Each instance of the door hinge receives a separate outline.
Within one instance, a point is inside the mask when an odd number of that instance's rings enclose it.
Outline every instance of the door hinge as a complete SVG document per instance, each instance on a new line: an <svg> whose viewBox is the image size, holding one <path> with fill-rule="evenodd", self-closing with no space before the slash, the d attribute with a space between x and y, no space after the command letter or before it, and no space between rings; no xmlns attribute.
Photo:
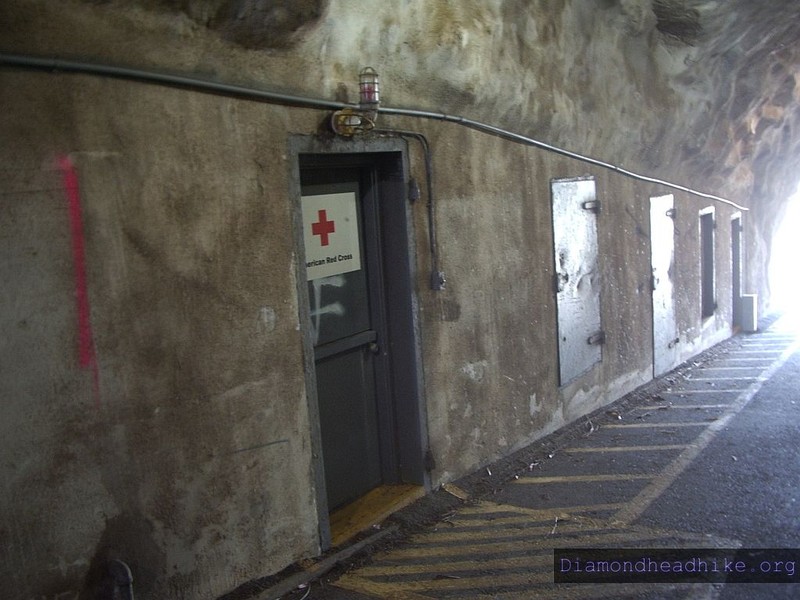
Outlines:
<svg viewBox="0 0 800 600"><path fill-rule="evenodd" d="M426 450L424 458L424 467L427 472L433 472L436 468L436 462L432 451L430 448Z"/></svg>
<svg viewBox="0 0 800 600"><path fill-rule="evenodd" d="M599 200L593 200L589 201L584 201L581 205L583 209L596 214L600 212L601 205Z"/></svg>
<svg viewBox="0 0 800 600"><path fill-rule="evenodd" d="M553 277L553 289L554 293L558 294L564 291L566 286L569 281L569 273L556 273Z"/></svg>
<svg viewBox="0 0 800 600"><path fill-rule="evenodd" d="M587 342L590 345L600 345L604 344L606 340L606 336L605 332L601 330L588 337Z"/></svg>
<svg viewBox="0 0 800 600"><path fill-rule="evenodd" d="M676 219L677 215L677 213L675 208L671 208L666 211L665 215L670 218L674 220Z"/></svg>
<svg viewBox="0 0 800 600"><path fill-rule="evenodd" d="M408 200L413 203L420 199L421 193L419 185L415 177L411 177L408 182Z"/></svg>
<svg viewBox="0 0 800 600"><path fill-rule="evenodd" d="M431 281L430 279L431 290L436 291L441 291L445 289L446 283L445 273L442 271L433 271L431 274Z"/></svg>

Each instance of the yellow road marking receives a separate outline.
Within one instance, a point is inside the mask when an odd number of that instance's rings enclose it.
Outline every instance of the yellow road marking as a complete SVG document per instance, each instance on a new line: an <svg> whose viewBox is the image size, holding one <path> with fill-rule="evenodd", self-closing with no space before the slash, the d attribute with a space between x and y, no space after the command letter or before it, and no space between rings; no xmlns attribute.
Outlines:
<svg viewBox="0 0 800 600"><path fill-rule="evenodd" d="M357 592L382 596L388 592L405 591L421 592L430 591L468 590L491 589L500 586L522 586L536 584L552 583L553 579L552 568L545 573L511 573L503 575L502 579L498 580L497 576L467 577L456 579L439 579L419 581L397 582L388 583L372 581L360 578L356 575L346 575L336 582L336 587L343 587Z"/></svg>
<svg viewBox="0 0 800 600"><path fill-rule="evenodd" d="M725 408L730 407L730 404L699 404L691 405L672 404L668 405L655 405L651 406L635 407L634 410L639 410L643 411L647 410L651 411L658 410L689 409ZM736 390L737 392L741 392L741 390Z"/></svg>
<svg viewBox="0 0 800 600"><path fill-rule="evenodd" d="M700 422L647 422L624 424L615 424L603 425L602 428L609 429L625 429L648 428L684 427L706 427L709 422L702 421Z"/></svg>
<svg viewBox="0 0 800 600"><path fill-rule="evenodd" d="M413 538L413 544L435 545L441 543L464 541L470 541L475 542L482 539L490 539L499 543L507 538L524 536L528 538L542 535L546 536L552 533L557 518L557 529L564 533L582 533L600 528L606 528L608 524L595 522L585 523L574 521L568 517L555 517L545 525L522 527L500 527L469 531L451 532L441 530Z"/></svg>
<svg viewBox="0 0 800 600"><path fill-rule="evenodd" d="M543 553L532 556L520 556L492 559L477 558L472 560L402 565L371 565L360 568L357 572L357 576L371 577L397 575L408 575L429 573L434 574L456 571L481 570L494 570L528 568L534 569L539 567L552 565L552 553ZM390 554L389 559L393 558Z"/></svg>
<svg viewBox="0 0 800 600"><path fill-rule="evenodd" d="M504 526L509 527L518 527L522 525L532 526L536 523L543 524L551 524L555 518L574 523L580 523L584 525L597 522L597 518L582 516L580 512L607 511L615 511L622 507L623 503L581 506L565 508L540 509L538 514L534 516L499 517L483 519L453 519L446 522L454 527L472 530L478 530L491 527L499 528ZM440 524L437 531L448 531L446 527Z"/></svg>
<svg viewBox="0 0 800 600"><path fill-rule="evenodd" d="M650 479L656 475L644 474L599 474L597 475L556 476L543 476L539 477L533 476L523 477L512 482L516 484L540 484L563 483L598 482L609 481L622 481L642 479Z"/></svg>
<svg viewBox="0 0 800 600"><path fill-rule="evenodd" d="M723 376L718 377L708 377L702 378L703 377L690 378L686 380L689 382L704 382L727 381L754 381L758 379L758 377L741 377Z"/></svg>
<svg viewBox="0 0 800 600"><path fill-rule="evenodd" d="M685 591L689 594L682 597L693 600L711 600L717 598L718 594L711 584L657 584L649 586L641 584L597 584L586 586L572 586L566 591L562 586L555 585L537 588L534 595L531 591L515 592L508 592L497 594L483 594L476 596L470 595L471 600L530 600L534 597L538 600L616 600L621 597L629 598L638 597L645 597L647 590L651 597L656 597L655 594L664 595L669 591Z"/></svg>
<svg viewBox="0 0 800 600"><path fill-rule="evenodd" d="M676 445L656 445L634 446L600 447L576 448L570 448L565 450L566 453L591 453L614 452L630 452L649 451L654 450L658 451L677 450L682 450L688 447L688 444L684 444Z"/></svg>
<svg viewBox="0 0 800 600"><path fill-rule="evenodd" d="M481 514L504 513L513 512L526 517L536 520L542 520L551 519L565 514L598 511L605 511L616 510L626 505L624 503L612 503L589 505L562 507L556 507L544 509L534 509L498 504L482 504L466 508L461 511L462 514Z"/></svg>
<svg viewBox="0 0 800 600"><path fill-rule="evenodd" d="M668 392L664 392L663 395L677 395L692 394L715 393L741 393L742 389L722 389L714 388L712 389L703 389L693 390L689 389L681 390L675 390ZM642 409L647 407L636 407L636 409Z"/></svg>

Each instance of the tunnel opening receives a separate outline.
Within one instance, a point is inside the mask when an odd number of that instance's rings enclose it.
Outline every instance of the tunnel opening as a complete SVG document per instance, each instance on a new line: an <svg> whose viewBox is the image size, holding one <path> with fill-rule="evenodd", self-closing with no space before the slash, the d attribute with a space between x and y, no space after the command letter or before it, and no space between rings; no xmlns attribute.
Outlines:
<svg viewBox="0 0 800 600"><path fill-rule="evenodd" d="M772 311L781 313L794 322L800 321L800 279L797 275L797 257L800 252L800 243L797 238L800 230L800 185L797 191L787 201L784 215L776 229L772 242L769 271L770 307Z"/></svg>

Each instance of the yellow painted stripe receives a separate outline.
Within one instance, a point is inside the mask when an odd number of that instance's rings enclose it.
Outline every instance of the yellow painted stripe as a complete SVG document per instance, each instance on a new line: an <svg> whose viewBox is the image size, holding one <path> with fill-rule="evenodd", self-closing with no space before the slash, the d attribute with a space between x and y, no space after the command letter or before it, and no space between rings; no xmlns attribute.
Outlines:
<svg viewBox="0 0 800 600"><path fill-rule="evenodd" d="M553 579L552 567L543 573L507 573L500 578L496 576L466 577L458 579L438 579L388 583L368 580L355 575L346 575L336 582L336 587L343 587L352 591L367 594L375 594L383 598L387 593L400 592L452 591L482 589L491 589L495 587L518 586L552 583Z"/></svg>
<svg viewBox="0 0 800 600"><path fill-rule="evenodd" d="M564 450L567 453L591 453L614 452L629 452L652 451L681 450L686 448L690 445L685 444L681 445L656 445L634 446L600 447L578 448L572 448Z"/></svg>
<svg viewBox="0 0 800 600"><path fill-rule="evenodd" d="M430 558L439 557L447 558L451 557L455 559L459 557L488 557L492 555L501 554L517 555L529 549L533 539L522 542L518 540L499 542L492 542L455 545L450 546L430 545L399 548L398 549L378 558L391 559L408 559L422 561Z"/></svg>
<svg viewBox="0 0 800 600"><path fill-rule="evenodd" d="M473 519L460 519L456 517L441 524L437 525L439 531L447 531L449 528L480 529L491 527L526 525L549 522L557 516L560 518L566 518L569 516L563 511L558 509L544 513L534 518L529 515L490 518L482 519L477 518Z"/></svg>
<svg viewBox="0 0 800 600"><path fill-rule="evenodd" d="M697 404L691 405L676 404L672 405L656 405L648 407L635 407L634 410L647 411L670 410L704 409L711 408L726 408L730 407L730 404ZM741 393L743 390L736 390L737 393Z"/></svg>
<svg viewBox="0 0 800 600"><path fill-rule="evenodd" d="M453 528L472 530L478 530L490 527L500 528L505 526L510 527L523 525L528 526L533 526L538 523L544 525L551 524L555 518L585 525L590 522L595 522L596 518L583 516L578 513L597 510L612 511L618 510L624 504L618 503L603 505L589 505L585 507L571 507L569 512L565 509L556 508L552 509L540 509L540 513L535 516L498 517L483 519L453 519L445 522L449 525L438 524L438 532L446 532Z"/></svg>
<svg viewBox="0 0 800 600"><path fill-rule="evenodd" d="M699 394L722 393L741 393L742 389L728 389L715 388L711 389L698 389L694 390L690 389L676 390L669 392L664 392L663 395L676 395L681 396L689 394ZM635 409L643 409L648 407L635 407Z"/></svg>
<svg viewBox="0 0 800 600"><path fill-rule="evenodd" d="M350 575L346 575L336 582L337 586L364 593L386 594L392 592L416 592L454 590L487 589L498 587L552 582L552 548L567 541L557 535L541 541L543 553L535 557L518 557L519 562L512 566L511 559L497 559L498 567L489 567L486 560L480 558L473 561L465 561L477 571L483 573L489 568L503 571L522 567L531 569L524 573L496 573L486 576L426 579L411 581L379 582L365 577L379 578L383 576L426 574L446 575L448 571L465 570L459 567L464 561L435 564L422 564L400 569L394 565L382 568L378 565L356 571ZM611 534L588 536L580 540L569 540L570 544L575 545L579 543L597 545L612 543L631 543L646 540L664 540L673 539L669 532L638 532L634 533L621 531ZM384 559L395 559L404 554L401 550L389 553ZM517 551L529 550L531 546L522 549L517 543ZM422 560L426 557L417 552L415 556ZM534 543L534 548L539 545Z"/></svg>
<svg viewBox="0 0 800 600"><path fill-rule="evenodd" d="M540 477L523 477L512 482L516 484L540 484L563 483L599 482L610 481L622 481L653 478L656 475L644 474L600 474L596 475L587 475Z"/></svg>
<svg viewBox="0 0 800 600"><path fill-rule="evenodd" d="M686 380L689 382L705 382L728 381L754 381L758 379L758 377L745 377L723 376L718 377L699 377L693 378Z"/></svg>
<svg viewBox="0 0 800 600"><path fill-rule="evenodd" d="M758 369L758 367L750 366L716 366L712 367L708 365L707 367L703 367L703 371L716 370L751 370Z"/></svg>
<svg viewBox="0 0 800 600"><path fill-rule="evenodd" d="M554 517L546 525L526 527L502 527L482 530L460 531L453 531L441 530L418 536L413 538L411 543L423 545L433 545L452 542L465 541L491 540L497 542L501 542L506 538L523 536L527 538L543 535L545 536L550 534L558 518L557 527L565 533L583 533L600 528L606 529L608 524L592 523L583 523L572 520L568 517Z"/></svg>
<svg viewBox="0 0 800 600"><path fill-rule="evenodd" d="M565 514L598 511L603 511L616 510L627 505L624 503L609 503L605 504L585 505L578 506L558 507L543 509L528 509L499 504L485 505L463 509L462 514L489 514L509 512L515 512L528 518L542 520Z"/></svg>
<svg viewBox="0 0 800 600"><path fill-rule="evenodd" d="M659 539L666 536L659 532L641 531L630 532L618 531L607 534L596 533L603 530L580 529L563 525L557 525L548 528L538 536L532 535L524 543L518 540L506 541L488 541L484 543L478 543L448 546L436 545L435 534L426 540L413 540L414 547L400 548L377 557L376 560L393 560L406 559L422 561L435 557L454 558L468 556L483 557L506 553L514 555L539 547L547 549L563 543L577 544L581 539L593 544L597 542L625 542L646 539ZM472 540L482 539L479 535L473 535ZM486 540L492 540L492 535L487 535Z"/></svg>
<svg viewBox="0 0 800 600"><path fill-rule="evenodd" d="M708 599L716 598L718 594L712 584L656 584L648 586L647 584L595 584L589 585L572 586L567 593L561 586L552 585L545 587L537 587L535 595L530 592L508 592L497 594L470 596L471 600L530 600L534 598L538 600L563 600L567 598L571 600L617 600L621 597L629 598L640 597L655 597L666 595L668 591L686 592L685 598Z"/></svg>
<svg viewBox="0 0 800 600"><path fill-rule="evenodd" d="M534 556L521 556L493 559L478 558L474 560L398 565L371 565L360 568L354 574L358 576L369 577L423 574L440 574L449 572L473 570L477 571L526 568L537 569L544 567L549 568L552 564L552 553L542 554Z"/></svg>
<svg viewBox="0 0 800 600"><path fill-rule="evenodd" d="M653 542L674 540L673 532L641 530L619 530L606 533L588 532L582 536L561 535L558 527L553 535L533 540L527 546L534 549L540 548L544 551L551 551L555 547L575 546L594 547L600 547L605 544L631 544L643 541Z"/></svg>
<svg viewBox="0 0 800 600"><path fill-rule="evenodd" d="M603 425L602 428L613 429L626 429L649 428L685 427L705 427L709 423L702 421L700 422L644 422L632 424L619 424Z"/></svg>

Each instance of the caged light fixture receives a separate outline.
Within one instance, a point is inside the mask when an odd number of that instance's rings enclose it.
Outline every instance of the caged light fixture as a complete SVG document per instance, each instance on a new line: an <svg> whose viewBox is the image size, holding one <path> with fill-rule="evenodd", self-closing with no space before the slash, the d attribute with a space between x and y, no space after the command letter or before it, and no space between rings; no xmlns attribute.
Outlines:
<svg viewBox="0 0 800 600"><path fill-rule="evenodd" d="M374 128L380 102L380 81L378 73L371 67L365 67L359 74L359 107L347 108L334 112L331 118L331 127L336 134L349 137L368 132Z"/></svg>

